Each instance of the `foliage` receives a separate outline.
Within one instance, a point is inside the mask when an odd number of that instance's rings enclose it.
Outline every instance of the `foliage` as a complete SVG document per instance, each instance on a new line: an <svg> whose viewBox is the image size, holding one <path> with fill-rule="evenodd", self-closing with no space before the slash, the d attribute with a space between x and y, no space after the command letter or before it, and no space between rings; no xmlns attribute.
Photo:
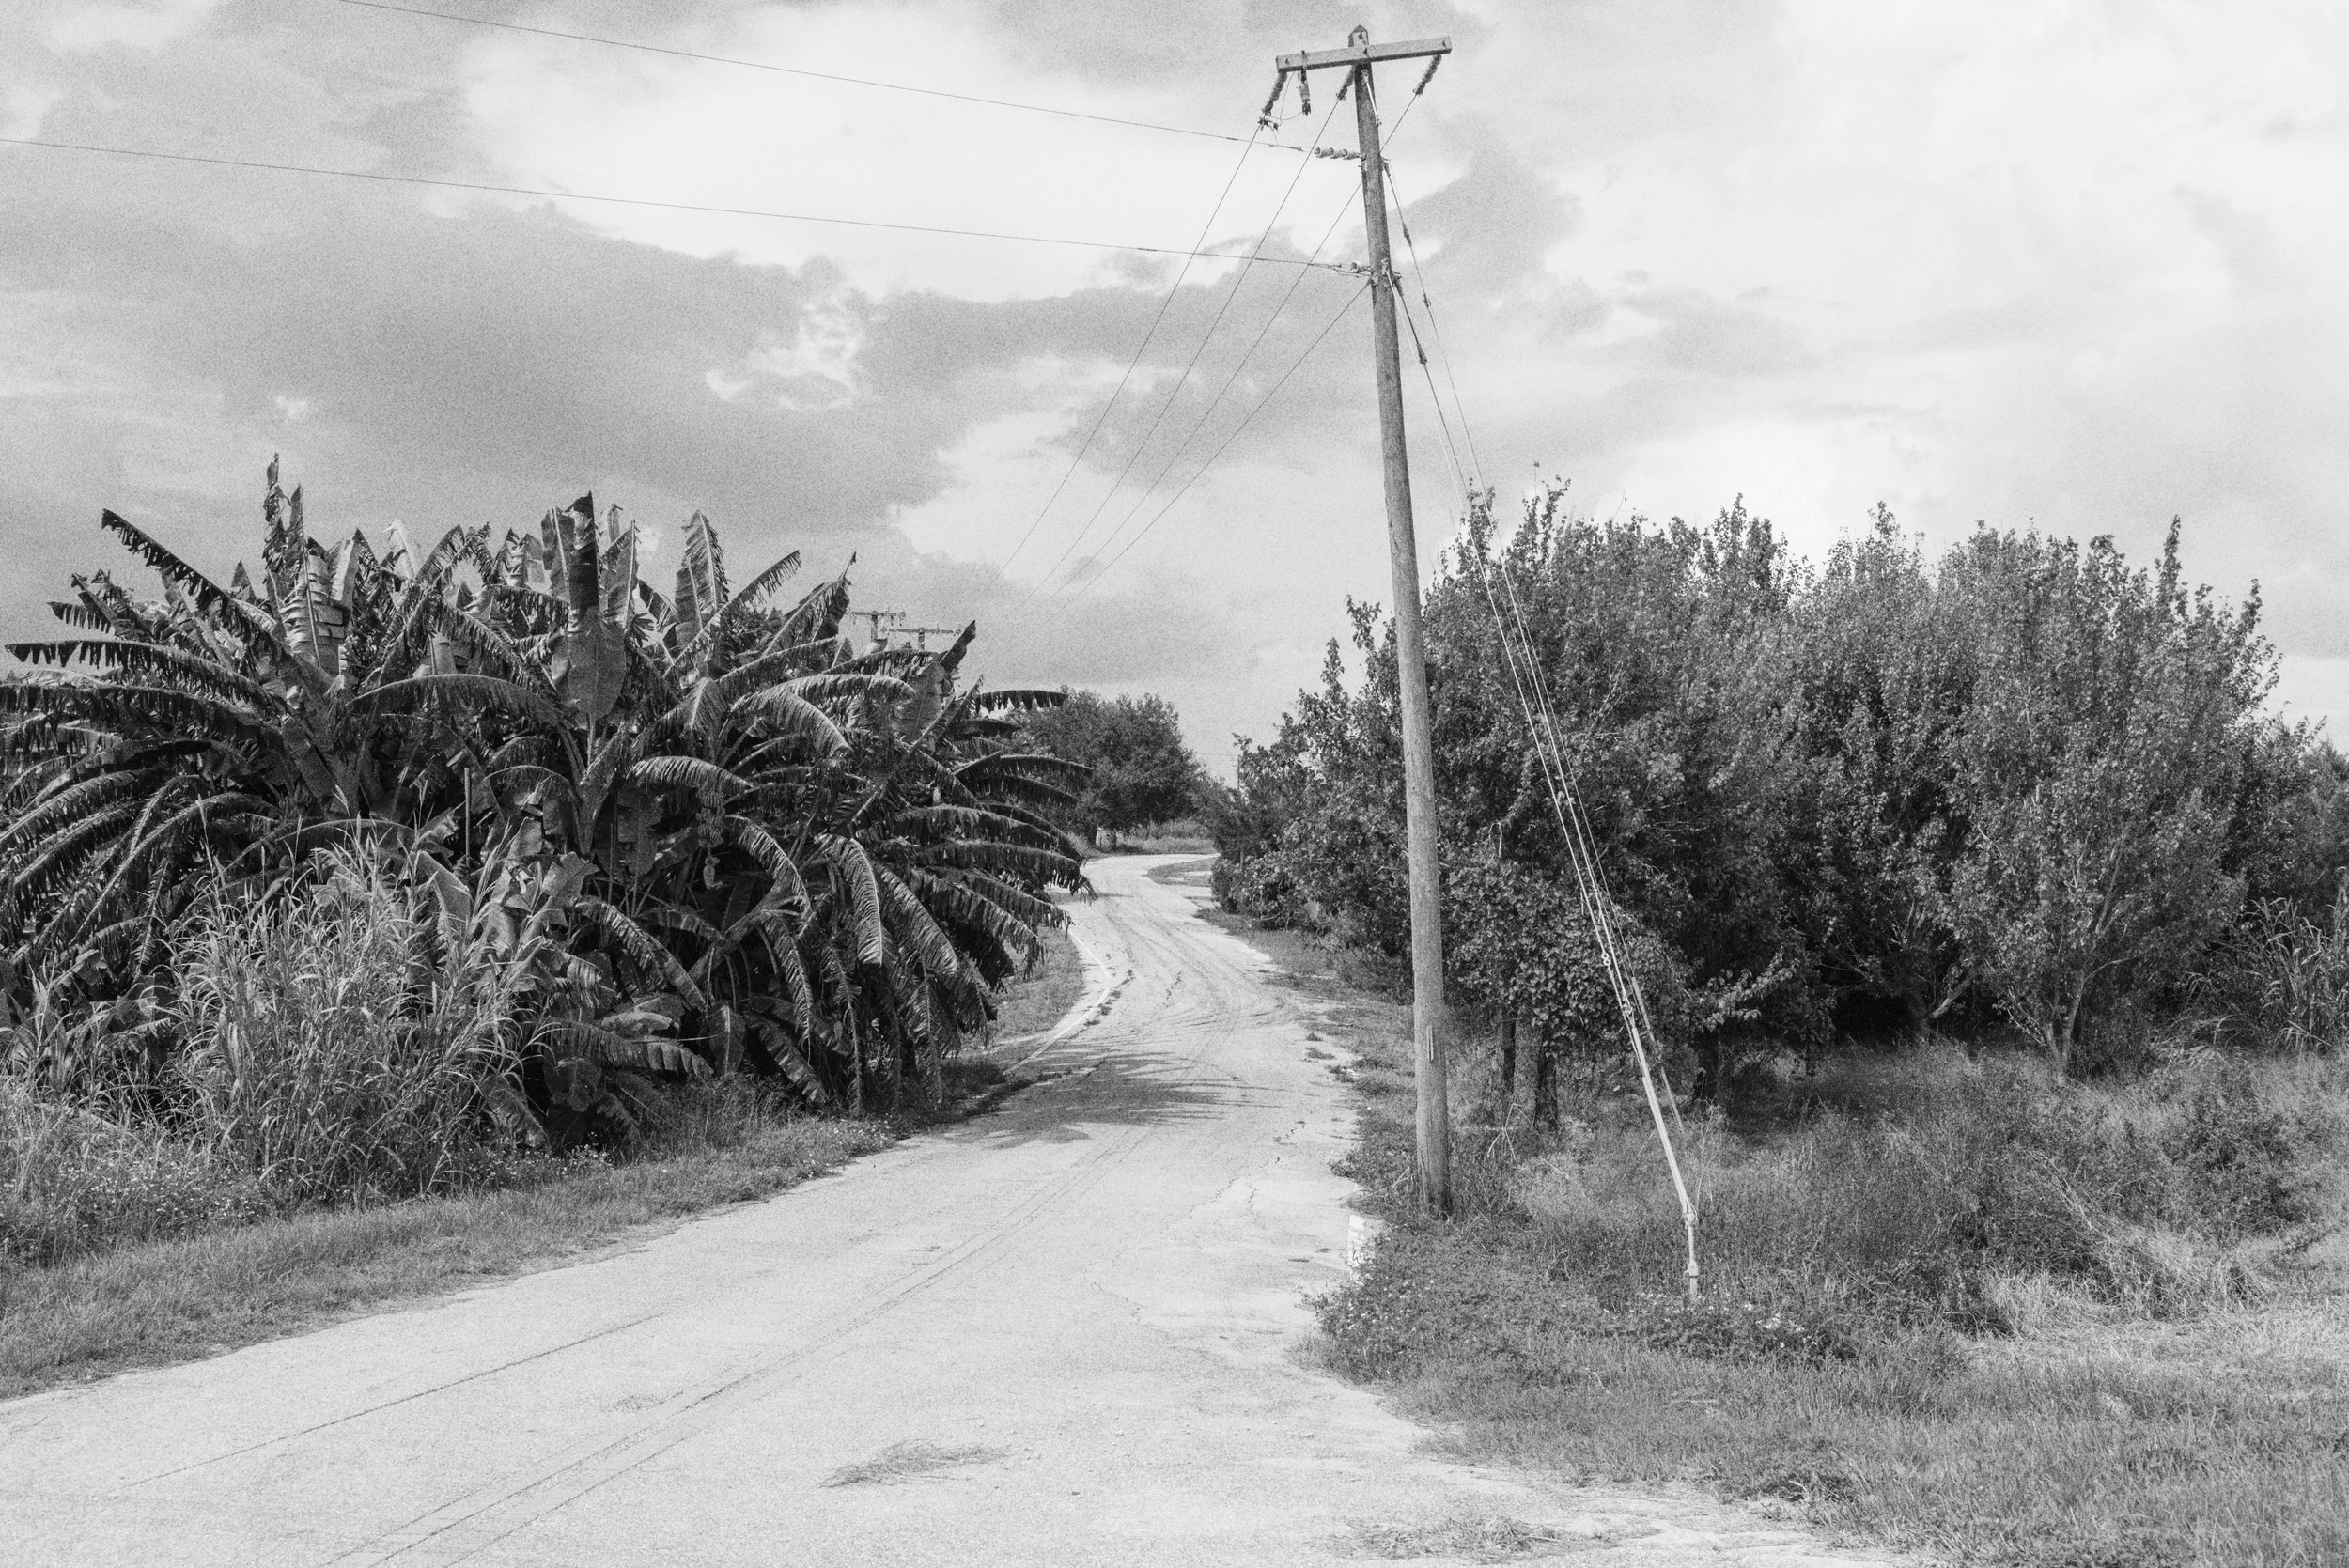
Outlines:
<svg viewBox="0 0 2349 1568"><path fill-rule="evenodd" d="M1836 1033L2019 1032L2067 1073L2143 1060L2155 1030L2219 994L2189 984L2249 942L2270 980L2263 1000L2229 987L2230 1038L2333 1042L2341 1029L2319 924L2349 850L2349 767L2308 732L2264 715L2275 655L2257 631L2258 597L2234 609L2186 584L2174 526L2153 570L2131 567L2113 545L1983 529L1931 567L1883 509L1815 571L1794 561L1769 523L1735 505L1706 527L1573 518L1552 486L1503 537L1483 503L1424 598L1442 849L1461 1000L1491 1017L1596 999L1564 840L1544 786L1524 693L1507 676L1503 635L1530 649L1612 895L1687 992L1682 1037L1698 1051L1700 1096L1718 1096L1784 1044L1818 1050ZM1392 955L1407 945L1393 633L1374 606L1352 607L1357 679L1333 641L1318 688L1302 692L1270 744L1242 747L1237 787L1213 809L1225 905L1274 921L1305 921Z"/></svg>
<svg viewBox="0 0 2349 1568"><path fill-rule="evenodd" d="M1588 1063L1621 1054L1626 1030L1619 1001L1599 950L1588 912L1572 887L1506 862L1462 867L1448 877L1445 890L1447 994L1476 1010L1532 1032L1537 1115L1556 1118L1556 1057L1571 1055ZM1667 1058L1658 1064L1669 1081L1685 1075L1688 1063L1678 1059L1691 1040L1718 1030L1732 1015L1718 1004L1702 1007L1688 990L1679 960L1648 932L1635 925L1619 933L1625 968Z"/></svg>
<svg viewBox="0 0 2349 1568"><path fill-rule="evenodd" d="M103 522L162 578L161 598L142 600L101 572L79 578L56 614L82 636L11 649L35 668L0 684L11 775L0 821L0 905L11 918L9 1058L63 1091L129 1085L157 1106L204 1094L239 1128L257 1085L227 1066L223 1031L245 1001L225 976L218 991L185 992L186 931L207 908L298 922L310 885L358 883L409 902L397 939L441 975L426 986L528 1022L500 1038L521 1094L484 1100L522 1139L616 1136L630 1123L626 1074L765 1073L813 1104L932 1092L942 1059L990 1018L993 991L1032 959L1038 928L1059 919L1048 889L1083 889L1074 847L1050 822L1082 772L1019 746L1019 716L1060 701L1055 693L983 692L957 680L974 628L943 651L855 654L839 632L849 600L845 574L781 602L796 552L733 586L715 529L692 519L671 595L643 580L636 527L583 497L525 533L454 528L432 546L315 538L271 467L261 567L218 586L146 532L109 512ZM344 976L272 975L262 991L313 984L348 998ZM327 862L319 852L339 845L366 861ZM388 956L349 950L362 969Z"/></svg>
<svg viewBox="0 0 2349 1568"><path fill-rule="evenodd" d="M2256 635L2257 596L2233 613L2184 588L2173 524L2155 576L2129 569L2108 539L2080 550L2067 541L1979 534L1944 567L1939 592L1957 602L1979 651L1976 688L1956 730L1951 795L1968 830L1952 877L1949 924L1999 1007L2067 1066L2085 1022L2122 999L2158 1000L2166 977L2179 974L2231 927L2242 896L2243 839L2259 832L2258 707L2273 681L2271 658Z"/></svg>
<svg viewBox="0 0 2349 1568"><path fill-rule="evenodd" d="M1066 826L1091 835L1125 833L1188 815L1199 802L1202 778L1197 762L1183 742L1176 710L1158 695L1104 697L1091 691L1068 691L1064 702L1036 709L1025 722L1031 747L1090 770L1075 801L1055 815Z"/></svg>
<svg viewBox="0 0 2349 1568"><path fill-rule="evenodd" d="M2210 1011L2221 1037L2261 1044L2299 1055L2326 1051L2349 1036L2349 897L2338 896L2325 919L2312 918L2285 898L2262 900L2253 908L2253 919L2213 951L2192 985L2192 1011Z"/></svg>

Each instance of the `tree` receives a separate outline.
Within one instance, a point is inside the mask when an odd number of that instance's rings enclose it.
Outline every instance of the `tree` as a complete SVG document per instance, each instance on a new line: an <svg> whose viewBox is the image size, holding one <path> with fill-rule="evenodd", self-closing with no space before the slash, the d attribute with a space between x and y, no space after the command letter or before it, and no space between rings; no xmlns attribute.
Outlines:
<svg viewBox="0 0 2349 1568"><path fill-rule="evenodd" d="M1627 1038L1621 1004L1607 972L1588 912L1573 888L1504 862L1462 867L1446 880L1447 976L1462 1001L1491 1015L1501 1029L1501 1089L1504 1099L1514 1088L1517 1029L1522 1024L1532 1031L1534 1072L1532 1116L1537 1125L1558 1126L1557 1063L1568 1055L1595 1063L1627 1057ZM1673 1051L1685 1042L1693 1020L1681 967L1667 948L1635 924L1623 932L1623 958L1661 1033L1657 1043ZM1681 1065L1669 1060L1657 1063L1669 1079Z"/></svg>
<svg viewBox="0 0 2349 1568"><path fill-rule="evenodd" d="M1821 576L1793 607L1789 679L1796 695L1795 747L1807 771L1797 802L1809 820L1819 901L1828 913L1817 925L1822 975L1861 1027L1886 1013L1911 1031L1938 1025L1968 996L1972 974L1950 915L1950 879L1966 842L1966 816L1952 797L1953 746L1975 692L1982 649L1914 543L1901 537L1890 510L1878 506L1868 536L1837 543Z"/></svg>
<svg viewBox="0 0 2349 1568"><path fill-rule="evenodd" d="M1173 705L1157 695L1105 697L1088 691L1068 691L1065 702L1034 714L1027 722L1027 736L1034 748L1088 769L1089 777L1061 818L1069 827L1099 838L1185 816L1198 807L1200 776L1199 765L1183 743L1178 716Z"/></svg>
<svg viewBox="0 0 2349 1568"><path fill-rule="evenodd" d="M2270 722L2260 708L2273 679L2273 654L2257 633L2258 596L2232 613L2183 586L2174 521L2155 573L2130 569L2108 537L2088 544L1982 530L1944 566L1943 592L1960 604L1982 654L1981 682L1955 737L1952 791L1970 828L1950 891L1952 920L2002 1010L2068 1072L2083 1032L2104 1013L2173 990L2242 907L2242 805L2259 796L2252 774Z"/></svg>
<svg viewBox="0 0 2349 1568"><path fill-rule="evenodd" d="M1793 749L1783 643L1794 576L1770 523L1733 505L1707 527L1575 520L1564 510L1563 487L1528 501L1519 527L1504 542L1482 503L1472 511L1463 547L1425 598L1442 858L1454 869L1502 855L1553 883L1571 880L1567 846L1552 815L1520 695L1504 670L1502 638L1519 639L1538 667L1616 899L1687 964L1691 986L1735 991L1772 975L1761 1017L1781 1035L1815 1036L1825 1010L1812 962L1811 879L1794 869L1807 854L1803 815L1786 803L1803 781ZM1242 752L1241 788L1288 820L1274 833L1256 822L1245 836L1280 842L1270 856L1296 902L1347 937L1398 955L1408 943L1399 730L1392 627L1375 605L1348 605L1361 677L1351 683L1339 644L1331 643L1319 687L1300 693L1273 745ZM1743 1018L1704 1038L1708 1083L1724 1075L1745 1032ZM1244 889L1252 876L1237 867L1226 885ZM1244 815L1226 811L1237 845Z"/></svg>

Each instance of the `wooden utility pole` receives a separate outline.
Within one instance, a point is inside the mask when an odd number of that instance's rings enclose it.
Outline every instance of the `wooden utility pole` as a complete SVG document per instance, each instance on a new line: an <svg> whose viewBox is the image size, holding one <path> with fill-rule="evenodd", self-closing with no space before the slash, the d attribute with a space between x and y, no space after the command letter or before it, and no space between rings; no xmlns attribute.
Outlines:
<svg viewBox="0 0 2349 1568"><path fill-rule="evenodd" d="M1344 49L1307 52L1275 58L1283 80L1293 70L1302 87L1312 70L1346 69L1355 102L1373 304L1373 336L1382 440L1385 498L1393 590L1405 774L1412 975L1417 1147L1422 1201L1436 1212L1448 1213L1452 1205L1439 865L1429 697L1421 619L1420 577L1406 446L1394 276L1390 248L1383 161L1373 85L1373 67L1381 61L1426 58L1428 78L1451 46L1444 38L1373 46L1364 28L1356 27Z"/></svg>

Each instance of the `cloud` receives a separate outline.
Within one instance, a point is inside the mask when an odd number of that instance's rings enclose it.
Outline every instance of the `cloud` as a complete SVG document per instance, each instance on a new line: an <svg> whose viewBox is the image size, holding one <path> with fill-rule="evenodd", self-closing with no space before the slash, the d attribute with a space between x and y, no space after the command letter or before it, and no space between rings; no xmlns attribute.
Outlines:
<svg viewBox="0 0 2349 1568"><path fill-rule="evenodd" d="M169 519L215 561L248 544L258 468L281 446L323 514L354 521L523 520L591 485L653 523L708 509L745 558L800 543L817 563L861 551L859 591L935 625L981 616L990 674L1168 691L1205 737L1268 728L1354 596L1389 599L1365 311L1323 333L1359 281L1286 270L1157 256L0 151L16 219L0 240L0 525L21 553L10 626L86 543L55 528L108 504ZM1450 33L1457 50L1423 97L1396 71L1380 85L1418 261L1410 294L1432 364L1404 349L1423 556L1432 562L1459 506L1452 454L1509 493L1540 469L1568 474L1593 508L1705 517L1738 493L1816 552L1883 499L1936 545L1986 520L2117 536L2142 552L2183 513L2189 569L2236 597L2258 579L2295 705L2337 704L2349 554L2341 410L2349 406L2349 209L2310 198L2349 178L2349 15L2308 0L2194 10L2048 0L1995 26L1920 0L1669 0L1631 8L1481 0L1471 6L1370 5L1377 37ZM33 4L0 14L1 111L70 139L748 207L1167 244L1267 245L1269 256L1360 257L1351 164L1184 138L349 9ZM1143 12L1052 0L643 7L619 0L494 4L476 14L1247 134L1276 53L1344 38L1353 8L1173 0Z"/></svg>
<svg viewBox="0 0 2349 1568"><path fill-rule="evenodd" d="M1244 241L1264 223L1299 166L1297 153L1266 151L1242 159L1235 144L1174 136L1100 120L1037 115L948 97L882 92L860 85L503 34L484 34L461 53L466 106L478 145L506 180L541 188L643 195L677 202L1172 249ZM938 5L755 7L723 25L664 35L681 48L837 74L868 76L1120 118L1181 123L1190 111L1168 94L1102 81L1054 52L1023 51L979 10ZM1116 252L1097 245L1033 243L580 203L577 215L600 231L692 254L798 265L820 255L869 290L926 289L979 300L1058 295L1103 280ZM1305 169L1305 196L1342 189L1346 173L1329 164ZM1250 113L1240 95L1205 125L1245 135ZM1228 181L1229 198L1206 230L1200 221Z"/></svg>
<svg viewBox="0 0 2349 1568"><path fill-rule="evenodd" d="M115 44L153 53L194 31L218 5L220 0L150 0L146 4L104 4L71 7L56 16L47 31L50 47L63 54L89 54Z"/></svg>
<svg viewBox="0 0 2349 1568"><path fill-rule="evenodd" d="M5 110L5 117L0 117L0 135L15 138L37 137L48 114L64 97L64 88L28 84L19 84L8 87L0 97L0 110Z"/></svg>

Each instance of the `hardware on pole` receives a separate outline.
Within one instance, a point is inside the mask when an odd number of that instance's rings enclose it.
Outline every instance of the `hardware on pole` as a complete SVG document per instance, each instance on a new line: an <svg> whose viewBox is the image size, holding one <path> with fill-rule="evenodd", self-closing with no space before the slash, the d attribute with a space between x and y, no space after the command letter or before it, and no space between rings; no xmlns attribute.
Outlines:
<svg viewBox="0 0 2349 1568"><path fill-rule="evenodd" d="M927 638L933 634L950 639L958 636L963 629L956 627L901 627L896 629L899 635L911 635L915 640L915 651L924 653L927 652Z"/></svg>
<svg viewBox="0 0 2349 1568"><path fill-rule="evenodd" d="M851 611L848 617L865 619L868 629L867 652L888 647L891 633L902 627L907 618L907 613L901 610L876 609Z"/></svg>
<svg viewBox="0 0 2349 1568"><path fill-rule="evenodd" d="M1278 55L1274 101L1289 73L1294 72L1304 102L1310 73L1317 69L1344 70L1356 110L1374 319L1373 343L1378 397L1402 716L1412 965L1413 1025L1420 1190L1423 1203L1437 1212L1450 1212L1452 1203L1440 893L1431 717L1421 615L1420 578L1406 448L1394 275L1388 230L1384 168L1373 87L1373 68L1380 62L1427 58L1432 65L1451 50L1448 38L1373 45L1365 28L1356 27L1344 48Z"/></svg>

